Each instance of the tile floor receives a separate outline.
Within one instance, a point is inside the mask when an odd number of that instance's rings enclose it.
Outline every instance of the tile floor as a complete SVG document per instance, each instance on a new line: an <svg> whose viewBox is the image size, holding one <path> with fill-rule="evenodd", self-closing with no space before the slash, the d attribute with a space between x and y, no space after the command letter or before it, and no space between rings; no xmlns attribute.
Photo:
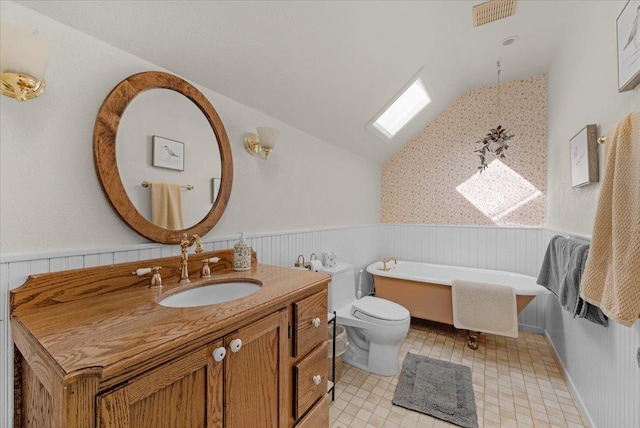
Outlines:
<svg viewBox="0 0 640 428"><path fill-rule="evenodd" d="M411 328L400 349L401 361L408 352L465 365L471 367L479 427L589 427L573 399L550 344L543 335L521 332L517 339L482 334L478 340L479 346L475 352L466 346L465 332L456 330L451 326L419 320L412 320ZM391 403L399 375L388 377L371 374L344 363L341 378L337 386L335 399L330 408L330 428L411 428L452 427L456 426L423 414L395 406Z"/></svg>

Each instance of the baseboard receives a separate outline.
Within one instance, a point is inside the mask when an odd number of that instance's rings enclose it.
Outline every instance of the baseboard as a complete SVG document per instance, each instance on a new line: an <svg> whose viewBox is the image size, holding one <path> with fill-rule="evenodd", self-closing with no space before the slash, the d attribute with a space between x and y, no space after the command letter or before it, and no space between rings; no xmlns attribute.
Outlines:
<svg viewBox="0 0 640 428"><path fill-rule="evenodd" d="M567 381L569 387L570 393L575 401L579 406L579 410L584 420L585 418L591 428L597 428L590 415L567 370L559 356L559 354L546 330L544 330L544 334L547 340L554 352L555 357Z"/></svg>
<svg viewBox="0 0 640 428"><path fill-rule="evenodd" d="M541 334L543 335L545 334L545 330L541 327L523 324L518 324L518 330L521 331L529 332L537 334Z"/></svg>

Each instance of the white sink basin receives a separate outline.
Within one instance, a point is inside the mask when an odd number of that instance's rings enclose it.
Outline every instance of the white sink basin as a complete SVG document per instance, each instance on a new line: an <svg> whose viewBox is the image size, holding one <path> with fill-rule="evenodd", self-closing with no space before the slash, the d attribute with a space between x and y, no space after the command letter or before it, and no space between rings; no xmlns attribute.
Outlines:
<svg viewBox="0 0 640 428"><path fill-rule="evenodd" d="M247 296L256 292L262 287L258 283L246 282L228 282L212 284L189 289L171 295L158 302L161 306L178 308L204 306L227 302Z"/></svg>

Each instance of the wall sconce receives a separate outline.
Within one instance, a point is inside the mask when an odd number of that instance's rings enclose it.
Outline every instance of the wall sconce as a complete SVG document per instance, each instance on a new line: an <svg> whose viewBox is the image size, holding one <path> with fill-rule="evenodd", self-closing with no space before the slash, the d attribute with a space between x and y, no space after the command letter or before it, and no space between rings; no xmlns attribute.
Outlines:
<svg viewBox="0 0 640 428"><path fill-rule="evenodd" d="M0 91L4 95L23 101L37 97L44 91L45 87L44 77L53 47L51 43L28 28L5 22L0 22L0 78L1 82Z"/></svg>
<svg viewBox="0 0 640 428"><path fill-rule="evenodd" d="M246 150L252 155L267 160L269 157L276 144L277 137L279 136L280 131L277 129L269 127L256 127L257 133L246 133L244 140Z"/></svg>

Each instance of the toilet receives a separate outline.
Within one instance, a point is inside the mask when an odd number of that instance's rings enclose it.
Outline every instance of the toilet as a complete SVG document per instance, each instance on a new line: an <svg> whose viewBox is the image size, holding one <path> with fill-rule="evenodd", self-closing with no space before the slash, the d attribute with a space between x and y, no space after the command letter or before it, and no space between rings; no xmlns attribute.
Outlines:
<svg viewBox="0 0 640 428"><path fill-rule="evenodd" d="M332 276L328 287L329 307L329 313L335 311L337 324L342 325L346 328L348 343L347 348L342 357L344 362L373 373L388 376L394 376L399 370L399 353L398 345L407 335L410 324L410 314L408 310L399 304L385 299L369 296L356 299L354 272L353 266L346 263L338 263L333 267L325 267L322 271Z"/></svg>

